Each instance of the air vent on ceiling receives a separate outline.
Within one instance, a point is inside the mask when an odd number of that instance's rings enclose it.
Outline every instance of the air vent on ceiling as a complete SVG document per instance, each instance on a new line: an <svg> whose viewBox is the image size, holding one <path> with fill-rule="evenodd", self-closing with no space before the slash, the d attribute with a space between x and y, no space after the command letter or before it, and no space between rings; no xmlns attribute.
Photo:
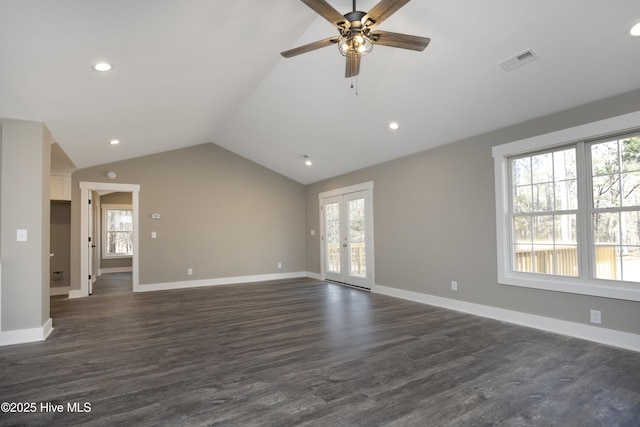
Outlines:
<svg viewBox="0 0 640 427"><path fill-rule="evenodd" d="M530 48L500 62L499 63L500 67L505 71L510 71L534 60L540 57L533 48Z"/></svg>

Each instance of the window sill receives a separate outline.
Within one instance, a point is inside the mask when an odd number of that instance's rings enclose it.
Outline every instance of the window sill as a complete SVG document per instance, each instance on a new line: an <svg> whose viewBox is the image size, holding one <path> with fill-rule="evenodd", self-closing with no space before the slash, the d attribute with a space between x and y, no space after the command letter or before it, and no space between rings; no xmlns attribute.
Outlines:
<svg viewBox="0 0 640 427"><path fill-rule="evenodd" d="M505 285L560 292L592 296L633 301L640 301L640 285L634 285L618 282L601 280L587 281L556 276L540 277L532 277L528 275L513 274L500 277L498 283Z"/></svg>
<svg viewBox="0 0 640 427"><path fill-rule="evenodd" d="M101 258L104 260L115 259L132 259L133 257L133 255L105 255Z"/></svg>

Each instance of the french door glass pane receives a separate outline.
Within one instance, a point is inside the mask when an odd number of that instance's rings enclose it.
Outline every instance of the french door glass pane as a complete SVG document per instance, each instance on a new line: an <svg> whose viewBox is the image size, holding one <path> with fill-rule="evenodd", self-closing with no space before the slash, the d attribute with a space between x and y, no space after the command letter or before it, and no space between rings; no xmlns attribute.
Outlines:
<svg viewBox="0 0 640 427"><path fill-rule="evenodd" d="M349 200L348 204L349 210L349 232L350 262L350 269L349 274L353 276L366 276L365 241L365 217L364 213L365 205L365 198Z"/></svg>
<svg viewBox="0 0 640 427"><path fill-rule="evenodd" d="M339 273L340 271L340 204L336 202L325 205L326 227L327 266L327 270L331 272Z"/></svg>

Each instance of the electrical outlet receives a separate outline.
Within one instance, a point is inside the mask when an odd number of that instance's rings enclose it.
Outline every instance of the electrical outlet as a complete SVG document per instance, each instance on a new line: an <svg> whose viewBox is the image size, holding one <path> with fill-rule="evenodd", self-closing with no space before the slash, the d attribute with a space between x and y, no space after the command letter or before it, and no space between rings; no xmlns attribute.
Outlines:
<svg viewBox="0 0 640 427"><path fill-rule="evenodd" d="M277 267L278 269L282 269L282 263L280 262L278 262Z"/></svg>
<svg viewBox="0 0 640 427"><path fill-rule="evenodd" d="M188 268L187 270L187 274L189 275L193 275L193 268Z"/></svg>
<svg viewBox="0 0 640 427"><path fill-rule="evenodd" d="M601 312L602 311L596 310L590 310L590 319L591 323L600 324L602 323Z"/></svg>
<svg viewBox="0 0 640 427"><path fill-rule="evenodd" d="M457 281L452 281L451 284L451 289L452 291L456 291L458 290L458 286Z"/></svg>

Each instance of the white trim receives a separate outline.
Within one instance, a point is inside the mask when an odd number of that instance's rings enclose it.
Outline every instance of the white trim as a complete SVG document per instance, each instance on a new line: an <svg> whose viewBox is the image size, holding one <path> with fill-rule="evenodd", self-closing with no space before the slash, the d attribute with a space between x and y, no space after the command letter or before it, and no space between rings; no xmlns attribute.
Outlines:
<svg viewBox="0 0 640 427"><path fill-rule="evenodd" d="M366 211L366 241L367 277L363 279L352 277L353 285L359 287L371 288L375 283L374 227L373 198L374 181L369 181L362 183L318 193L319 207L320 252L321 256L321 275L319 280L327 280L326 265L325 243L324 239L325 233L325 220L323 208L325 200L336 197L341 197L345 198L350 195L356 193L365 193Z"/></svg>
<svg viewBox="0 0 640 427"><path fill-rule="evenodd" d="M53 332L52 320L50 317L42 327L33 328L0 332L0 346L4 346L11 345L34 342L43 341Z"/></svg>
<svg viewBox="0 0 640 427"><path fill-rule="evenodd" d="M318 195L319 200L330 197L338 196L356 192L370 190L374 188L374 181L369 181L364 183L363 183L341 188L327 191L323 192Z"/></svg>
<svg viewBox="0 0 640 427"><path fill-rule="evenodd" d="M305 274L306 277L318 280L324 280L321 274L307 271Z"/></svg>
<svg viewBox="0 0 640 427"><path fill-rule="evenodd" d="M88 269L88 254L85 245L88 241L88 216L86 208L84 204L88 197L89 191L98 191L103 190L121 192L128 192L132 193L133 224L133 243L134 251L132 259L132 286L134 293L139 286L139 198L140 184L126 184L95 182L86 182L80 181L79 186L81 191L81 195L80 199L82 204L80 225L81 229L80 244L80 283L81 287L79 293L75 290L69 293L70 298L84 297L88 296L88 278L89 274Z"/></svg>
<svg viewBox="0 0 640 427"><path fill-rule="evenodd" d="M121 273L132 272L134 268L130 267L113 267L111 268L100 268L98 271L98 275L114 273Z"/></svg>
<svg viewBox="0 0 640 427"><path fill-rule="evenodd" d="M378 285L374 285L372 292L403 299L462 312L541 330L582 339L634 351L640 352L640 335L573 322L556 319L463 301Z"/></svg>
<svg viewBox="0 0 640 427"><path fill-rule="evenodd" d="M257 275L245 276L236 276L224 278L219 278L198 280L177 282L171 282L139 285L137 289L134 289L134 292L142 292L181 289L224 285L257 283L266 281L308 277L308 272L291 272L289 273L281 273Z"/></svg>
<svg viewBox="0 0 640 427"><path fill-rule="evenodd" d="M548 149L566 144L574 144L581 141L598 139L607 135L629 132L640 127L640 111L627 114L508 143L492 147L492 153L494 160L497 252L497 271L499 284L610 298L634 301L640 301L640 286L622 282L570 277L535 275L512 272L510 268L509 215L509 197L508 158L514 156L537 150ZM585 230L581 230L582 235L586 235Z"/></svg>
<svg viewBox="0 0 640 427"><path fill-rule="evenodd" d="M140 185L136 184L109 183L105 182L88 182L80 181L79 184L79 188L82 189L94 191L104 191L121 192L125 192L140 191Z"/></svg>
<svg viewBox="0 0 640 427"><path fill-rule="evenodd" d="M50 296L68 295L69 291L70 288L67 286L65 287L51 287L50 290Z"/></svg>
<svg viewBox="0 0 640 427"><path fill-rule="evenodd" d="M550 148L562 144L568 144L586 139L597 139L612 133L622 133L636 129L640 126L640 111L635 112L578 126L520 140L492 147L493 158L498 158L509 157L535 150Z"/></svg>
<svg viewBox="0 0 640 427"><path fill-rule="evenodd" d="M69 290L69 294L68 298L70 299L81 298L86 296L88 295L84 295L82 290Z"/></svg>

